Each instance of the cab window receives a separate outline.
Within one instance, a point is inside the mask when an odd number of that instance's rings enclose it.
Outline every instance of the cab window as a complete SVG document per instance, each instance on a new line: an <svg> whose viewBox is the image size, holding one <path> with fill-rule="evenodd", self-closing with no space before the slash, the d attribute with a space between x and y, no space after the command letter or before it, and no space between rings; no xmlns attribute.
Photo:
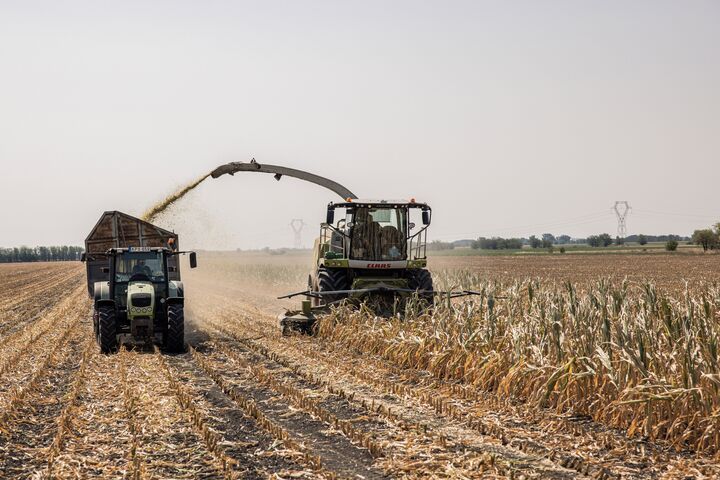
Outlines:
<svg viewBox="0 0 720 480"><path fill-rule="evenodd" d="M150 281L157 282L164 282L165 278L163 264L163 256L161 252L126 252L116 257L115 264L115 282L127 282L135 275L139 276L144 274Z"/></svg>

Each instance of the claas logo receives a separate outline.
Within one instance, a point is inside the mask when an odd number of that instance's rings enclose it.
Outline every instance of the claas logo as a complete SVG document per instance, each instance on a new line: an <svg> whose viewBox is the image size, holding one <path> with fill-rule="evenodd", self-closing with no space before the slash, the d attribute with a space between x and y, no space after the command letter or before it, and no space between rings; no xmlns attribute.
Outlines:
<svg viewBox="0 0 720 480"><path fill-rule="evenodd" d="M367 268L376 268L374 269L390 268L391 266L391 264L387 263L369 263L371 264L367 264Z"/></svg>

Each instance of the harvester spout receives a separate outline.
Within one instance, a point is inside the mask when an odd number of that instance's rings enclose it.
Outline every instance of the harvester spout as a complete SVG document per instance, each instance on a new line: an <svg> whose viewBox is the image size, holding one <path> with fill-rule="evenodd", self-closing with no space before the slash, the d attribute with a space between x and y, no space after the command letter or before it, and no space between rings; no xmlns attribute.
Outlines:
<svg viewBox="0 0 720 480"><path fill-rule="evenodd" d="M252 162L233 162L220 166L211 172L212 178L217 178L225 174L233 175L238 172L254 172L274 174L275 179L279 181L284 176L294 177L303 180L325 187L339 195L343 200L354 199L358 197L344 186L338 183L323 177L307 172L295 169L273 165L261 164L252 159Z"/></svg>

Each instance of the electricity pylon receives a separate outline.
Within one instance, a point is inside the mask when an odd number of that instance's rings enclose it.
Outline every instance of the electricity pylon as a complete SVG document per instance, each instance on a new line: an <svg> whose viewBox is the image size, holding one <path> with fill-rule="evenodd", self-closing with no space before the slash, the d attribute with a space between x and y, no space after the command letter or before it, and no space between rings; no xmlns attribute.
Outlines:
<svg viewBox="0 0 720 480"><path fill-rule="evenodd" d="M301 219L294 219L289 223L294 232L294 248L298 249L302 249L302 241L301 234L303 227L307 224Z"/></svg>
<svg viewBox="0 0 720 480"><path fill-rule="evenodd" d="M613 210L615 211L618 221L617 234L619 238L624 239L627 233L626 223L626 219L631 209L630 204L626 201L616 201Z"/></svg>

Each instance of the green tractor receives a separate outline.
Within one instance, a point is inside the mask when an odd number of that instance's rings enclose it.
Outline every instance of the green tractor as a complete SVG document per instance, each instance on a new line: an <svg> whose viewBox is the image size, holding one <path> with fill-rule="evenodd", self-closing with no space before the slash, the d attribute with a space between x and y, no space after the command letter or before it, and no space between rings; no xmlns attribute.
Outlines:
<svg viewBox="0 0 720 480"><path fill-rule="evenodd" d="M106 211L102 216L85 240L85 252L82 259L86 264L87 274L87 291L94 304L93 329L102 353L116 351L121 335L130 335L134 340L149 343L154 341L156 336L161 336L163 346L167 351L178 352L184 350L184 290L180 275L179 255L190 253L190 267L195 268L197 264L196 253L179 251L179 238L177 234L140 219L118 211Z"/></svg>
<svg viewBox="0 0 720 480"><path fill-rule="evenodd" d="M185 252L178 252L162 247L131 247L109 249L106 254L110 264L101 270L108 275L109 281L94 282L94 304L93 329L102 353L110 353L117 349L119 335L128 334L136 341L152 343L157 335L161 335L164 349L170 352L180 352L184 350L184 294L182 281L169 279L170 270L176 267L168 267L168 258ZM190 268L196 268L196 254L190 251Z"/></svg>

